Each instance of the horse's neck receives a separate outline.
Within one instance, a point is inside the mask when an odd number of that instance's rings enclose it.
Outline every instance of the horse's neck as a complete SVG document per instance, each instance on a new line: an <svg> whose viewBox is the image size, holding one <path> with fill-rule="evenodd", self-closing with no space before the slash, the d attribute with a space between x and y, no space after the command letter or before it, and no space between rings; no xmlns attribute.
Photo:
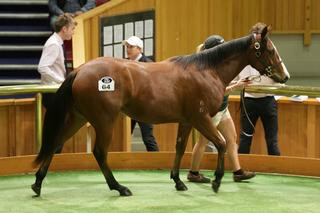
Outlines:
<svg viewBox="0 0 320 213"><path fill-rule="evenodd" d="M240 72L248 63L248 52L250 44L251 44L252 36L247 36L241 38L230 41L211 49L204 53L212 64L211 68L216 71L222 81L227 86Z"/></svg>
<svg viewBox="0 0 320 213"><path fill-rule="evenodd" d="M247 53L239 53L226 59L221 63L217 66L216 72L217 72L219 76L222 81L227 86L234 78L238 76L238 75L244 68L244 67L248 65L248 60Z"/></svg>

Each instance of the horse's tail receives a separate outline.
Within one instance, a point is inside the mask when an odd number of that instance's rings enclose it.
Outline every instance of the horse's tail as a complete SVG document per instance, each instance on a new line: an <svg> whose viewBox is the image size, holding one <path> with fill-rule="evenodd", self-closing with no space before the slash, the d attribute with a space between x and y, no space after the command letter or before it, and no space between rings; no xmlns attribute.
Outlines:
<svg viewBox="0 0 320 213"><path fill-rule="evenodd" d="M58 143L64 124L66 115L71 105L73 100L72 95L72 88L73 82L76 76L76 72L71 72L67 77L58 90L54 96L53 102L49 106L45 115L43 127L42 143L40 151L33 163L34 167L45 161L50 155L55 153L57 146L55 143Z"/></svg>

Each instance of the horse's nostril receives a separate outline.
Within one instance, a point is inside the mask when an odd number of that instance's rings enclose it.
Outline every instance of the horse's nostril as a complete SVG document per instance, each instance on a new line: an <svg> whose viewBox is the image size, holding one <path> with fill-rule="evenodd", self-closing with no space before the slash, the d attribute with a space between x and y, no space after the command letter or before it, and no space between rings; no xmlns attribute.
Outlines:
<svg viewBox="0 0 320 213"><path fill-rule="evenodd" d="M283 80L283 83L285 83L289 78L287 75Z"/></svg>

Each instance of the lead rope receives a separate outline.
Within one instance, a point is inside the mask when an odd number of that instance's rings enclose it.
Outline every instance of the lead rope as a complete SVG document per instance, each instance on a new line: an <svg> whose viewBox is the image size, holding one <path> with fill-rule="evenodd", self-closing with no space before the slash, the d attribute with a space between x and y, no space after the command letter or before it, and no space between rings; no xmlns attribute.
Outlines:
<svg viewBox="0 0 320 213"><path fill-rule="evenodd" d="M246 136L249 137L253 137L255 131L255 127L252 122L249 116L248 115L245 105L244 100L245 102L244 96L245 92L245 88L243 88L243 90L241 92L241 97L240 101L245 114L247 119L248 119L249 122L253 129L253 133L251 134L249 134L245 132L242 129L241 133ZM246 78L249 78L247 79L252 81L258 78L260 78L260 76L257 76L253 75Z"/></svg>
<svg viewBox="0 0 320 213"><path fill-rule="evenodd" d="M241 91L241 99L240 101L242 105L244 112L250 124L253 128L253 133L251 134L249 134L245 132L242 129L241 133L246 136L249 137L253 137L253 135L255 131L255 127L252 122L248 115L244 102L244 98L245 88Z"/></svg>

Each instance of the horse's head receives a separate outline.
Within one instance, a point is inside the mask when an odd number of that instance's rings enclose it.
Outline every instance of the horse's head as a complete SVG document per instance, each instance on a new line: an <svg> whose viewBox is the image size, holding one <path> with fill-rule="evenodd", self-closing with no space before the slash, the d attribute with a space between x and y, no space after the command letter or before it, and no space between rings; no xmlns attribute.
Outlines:
<svg viewBox="0 0 320 213"><path fill-rule="evenodd" d="M284 83L290 78L290 76L276 48L272 42L267 36L270 29L270 27L265 25L266 24L258 23L252 28L253 37L252 42L250 48L251 49L250 53L250 57L249 61L250 65L260 72L261 75L265 75L271 78L277 82Z"/></svg>

